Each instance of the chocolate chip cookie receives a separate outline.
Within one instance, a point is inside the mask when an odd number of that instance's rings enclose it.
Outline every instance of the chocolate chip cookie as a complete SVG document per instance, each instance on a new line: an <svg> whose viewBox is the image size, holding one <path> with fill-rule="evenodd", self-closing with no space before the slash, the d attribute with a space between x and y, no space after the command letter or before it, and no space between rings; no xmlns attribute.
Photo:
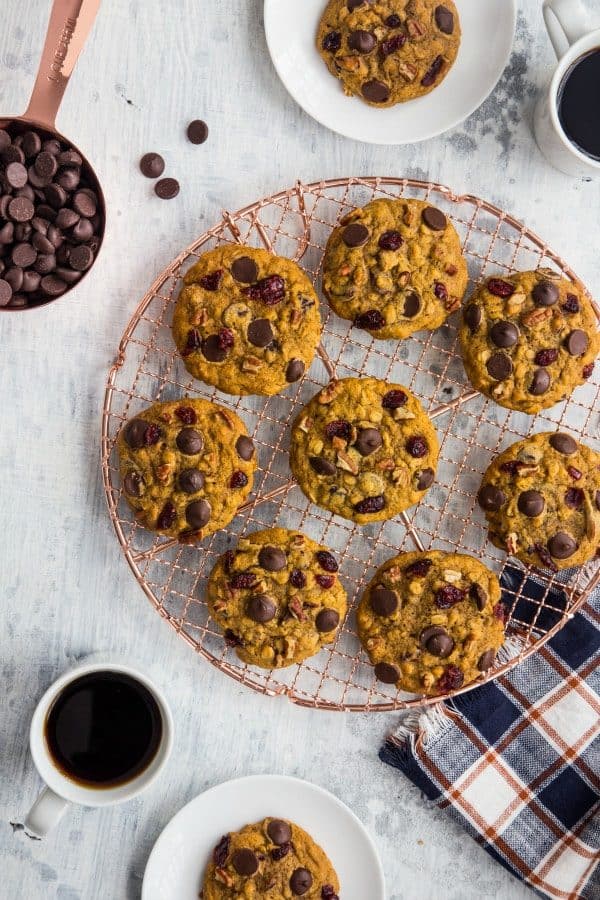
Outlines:
<svg viewBox="0 0 600 900"><path fill-rule="evenodd" d="M289 464L302 490L311 501L338 515L362 524L391 518L419 501L434 482L439 449L436 432L417 398L403 386L368 377L332 381L307 404L293 424Z"/></svg>
<svg viewBox="0 0 600 900"><path fill-rule="evenodd" d="M317 297L309 279L294 261L272 255L265 250L235 245L225 245L206 252L184 277L184 286L177 301L173 322L174 340L188 370L193 376L230 394L274 395L301 378L313 359L321 334L321 324Z"/></svg>
<svg viewBox="0 0 600 900"><path fill-rule="evenodd" d="M227 525L251 491L256 462L255 448L241 419L233 412L207 400L185 398L179 401L156 403L128 421L120 431L117 444L120 461L120 470L124 496L137 514L138 521L148 529L187 542L199 540Z"/></svg>
<svg viewBox="0 0 600 900"><path fill-rule="evenodd" d="M255 532L240 540L235 551L229 551L218 560L209 577L207 594L210 613L225 633L225 640L244 662L266 668L278 668L298 663L318 652L322 646L333 641L346 612L346 595L337 575L338 565L332 553L301 533L280 528L274 528Z"/></svg>
<svg viewBox="0 0 600 900"><path fill-rule="evenodd" d="M412 693L434 695L457 689L469 683L491 667L503 642L507 611L501 600L500 586L497 577L479 561L467 555L428 551L402 554L389 560L378 570L361 599L357 613L359 637L374 666L377 680Z"/></svg>
<svg viewBox="0 0 600 900"><path fill-rule="evenodd" d="M329 0L318 29L317 47L330 72L341 81L345 95L358 97L368 104L377 107L389 107L429 93L443 81L457 58L461 37L459 17L454 2L447 0L442 4L434 0Z"/></svg>
<svg viewBox="0 0 600 900"><path fill-rule="evenodd" d="M600 454L578 442L568 433L555 432L537 434L510 446L493 461L485 473L478 495L479 504L485 512L489 528L489 539L497 546L527 564L553 571L582 564L594 556L600 543Z"/></svg>
<svg viewBox="0 0 600 900"><path fill-rule="evenodd" d="M463 323L459 334L465 368L473 386L506 408L533 414L564 400L592 374L595 359L600 348L597 319L581 284L564 279L548 268L532 272L524 272L504 277L491 277L477 290L463 310Z"/></svg>
<svg viewBox="0 0 600 900"><path fill-rule="evenodd" d="M452 224L440 210L428 203L409 199L379 199L346 215L328 239L324 260L323 290L331 306L338 315L353 322L355 327L366 330L377 339L402 339L420 330L439 328L454 310L459 308L467 286L468 274L458 235Z"/></svg>
<svg viewBox="0 0 600 900"><path fill-rule="evenodd" d="M206 870L201 893L202 900L233 900L237 898L254 898L262 900L289 900L294 897L302 897L306 900L339 900L339 880L331 863L324 852L304 830L289 820L267 818L260 822L248 825L238 831L224 835L216 846Z"/></svg>

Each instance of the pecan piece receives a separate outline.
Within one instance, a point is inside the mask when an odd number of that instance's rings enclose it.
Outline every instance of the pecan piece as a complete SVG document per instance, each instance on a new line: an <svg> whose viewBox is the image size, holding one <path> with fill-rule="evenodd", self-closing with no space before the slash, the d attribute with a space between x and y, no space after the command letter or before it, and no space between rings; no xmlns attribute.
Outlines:
<svg viewBox="0 0 600 900"><path fill-rule="evenodd" d="M414 81L418 73L418 71L415 66L405 62L398 63L398 69L403 78L410 83Z"/></svg>
<svg viewBox="0 0 600 900"><path fill-rule="evenodd" d="M552 317L553 313L552 309L548 307L539 307L522 316L521 321L526 327L535 328L542 324L543 322Z"/></svg>

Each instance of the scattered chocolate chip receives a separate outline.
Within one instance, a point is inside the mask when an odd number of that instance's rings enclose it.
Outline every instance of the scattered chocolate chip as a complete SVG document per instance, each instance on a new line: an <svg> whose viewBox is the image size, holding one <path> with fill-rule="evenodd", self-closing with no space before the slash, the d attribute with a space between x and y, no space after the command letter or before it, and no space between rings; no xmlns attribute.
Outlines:
<svg viewBox="0 0 600 900"><path fill-rule="evenodd" d="M470 331L474 334L478 331L482 317L482 312L480 307L474 303L470 303L465 309L463 313L463 317L465 324L469 327Z"/></svg>
<svg viewBox="0 0 600 900"><path fill-rule="evenodd" d="M306 868L302 868L295 869L290 878L290 887L294 895L299 896L304 895L311 887L313 883L313 879L311 873Z"/></svg>
<svg viewBox="0 0 600 900"><path fill-rule="evenodd" d="M173 178L163 178L156 183L154 189L157 196L161 199L173 199L179 194L180 188L179 182Z"/></svg>
<svg viewBox="0 0 600 900"><path fill-rule="evenodd" d="M342 233L342 241L350 248L354 248L362 246L367 243L369 236L369 230L362 223L353 223L346 226Z"/></svg>
<svg viewBox="0 0 600 900"><path fill-rule="evenodd" d="M213 861L216 866L223 867L226 863L229 852L230 844L230 835L224 835L216 846L213 852Z"/></svg>
<svg viewBox="0 0 600 900"><path fill-rule="evenodd" d="M383 445L383 441L380 431L374 428L365 428L360 430L355 444L355 448L359 452L361 456L366 457L378 450Z"/></svg>
<svg viewBox="0 0 600 900"><path fill-rule="evenodd" d="M438 231L444 231L447 225L447 218L439 209L429 206L424 209L422 213L422 218L424 222L431 230Z"/></svg>
<svg viewBox="0 0 600 900"><path fill-rule="evenodd" d="M338 626L340 618L339 614L336 610L329 608L325 608L318 613L315 620L315 624L318 632L323 633L331 632Z"/></svg>
<svg viewBox="0 0 600 900"><path fill-rule="evenodd" d="M576 541L571 535L565 532L557 532L548 542L548 549L553 557L557 559L564 559L568 558L574 554L578 548Z"/></svg>
<svg viewBox="0 0 600 900"><path fill-rule="evenodd" d="M415 318L418 314L421 308L421 298L415 291L411 291L405 296L404 301L403 316L410 319Z"/></svg>
<svg viewBox="0 0 600 900"><path fill-rule="evenodd" d="M179 488L185 493L190 494L196 493L203 488L205 480L203 473L195 468L189 468L181 472L178 479Z"/></svg>
<svg viewBox="0 0 600 900"><path fill-rule="evenodd" d="M550 386L551 382L551 377L547 369L541 368L535 370L533 376L529 389L529 393L536 396L546 393Z"/></svg>
<svg viewBox="0 0 600 900"><path fill-rule="evenodd" d="M140 418L136 418L131 420L126 424L123 432L126 443L133 449L139 449L145 445L145 437L146 431L149 425L147 421Z"/></svg>
<svg viewBox="0 0 600 900"><path fill-rule="evenodd" d="M269 319L254 319L248 327L247 334L249 342L253 345L262 348L268 346L274 338L274 334Z"/></svg>
<svg viewBox="0 0 600 900"><path fill-rule="evenodd" d="M533 518L541 515L545 507L545 501L544 497L540 492L533 490L528 490L522 492L519 496L517 505L520 512L527 517Z"/></svg>
<svg viewBox="0 0 600 900"><path fill-rule="evenodd" d="M543 280L536 285L532 292L532 296L537 306L548 307L555 305L559 298L559 290L556 284L547 280Z"/></svg>
<svg viewBox="0 0 600 900"><path fill-rule="evenodd" d="M181 430L177 436L176 441L177 448L185 455L197 455L202 451L204 444L204 439L201 433L190 427L186 427Z"/></svg>
<svg viewBox="0 0 600 900"><path fill-rule="evenodd" d="M445 658L451 654L454 647L454 641L444 628L437 626L430 626L421 631L420 640L421 647L436 657Z"/></svg>
<svg viewBox="0 0 600 900"><path fill-rule="evenodd" d="M453 34L454 28L454 15L448 8L443 5L439 5L435 10L435 21L437 26L442 33L450 35Z"/></svg>
<svg viewBox="0 0 600 900"><path fill-rule="evenodd" d="M258 870L259 862L255 853L251 849L241 848L234 851L232 858L232 865L238 874L245 877L251 876Z"/></svg>
<svg viewBox="0 0 600 900"><path fill-rule="evenodd" d="M550 444L556 451L568 456L574 454L577 450L577 441L569 435L565 433L557 432L550 437L549 442Z"/></svg>
<svg viewBox="0 0 600 900"><path fill-rule="evenodd" d="M141 493L141 488L144 482L142 476L137 472L132 470L126 474L123 484L125 492L130 495L135 497L139 497Z"/></svg>
<svg viewBox="0 0 600 900"><path fill-rule="evenodd" d="M146 177L152 179L158 178L164 172L165 166L164 160L160 154L153 152L149 152L142 157L139 164L141 173Z"/></svg>
<svg viewBox="0 0 600 900"><path fill-rule="evenodd" d="M284 551L274 546L267 545L261 548L258 558L259 565L264 569L270 572L278 572L285 568L287 563L287 557Z"/></svg>
<svg viewBox="0 0 600 900"><path fill-rule="evenodd" d="M378 585L370 592L370 604L373 611L376 615L387 617L392 615L398 609L399 603L399 599L398 595L395 591L386 588L382 585Z"/></svg>
<svg viewBox="0 0 600 900"><path fill-rule="evenodd" d="M213 334L205 338L202 342L201 347L202 353L209 362L223 362L228 354L228 350L223 344L218 334Z"/></svg>
<svg viewBox="0 0 600 900"><path fill-rule="evenodd" d="M362 96L368 101L374 103L385 103L389 99L390 93L389 87L383 82L376 80L371 80L362 84Z"/></svg>
<svg viewBox="0 0 600 900"><path fill-rule="evenodd" d="M286 844L292 840L292 831L290 826L286 821L275 819L270 821L267 827L267 835L273 843L279 846Z"/></svg>
<svg viewBox="0 0 600 900"><path fill-rule="evenodd" d="M364 3L369 2L369 0L347 0L347 7L350 12L354 11L356 8L360 7Z"/></svg>
<svg viewBox="0 0 600 900"><path fill-rule="evenodd" d="M485 590L477 583L473 583L469 590L469 596L475 603L479 611L483 611L487 604L488 596Z"/></svg>
<svg viewBox="0 0 600 900"><path fill-rule="evenodd" d="M495 352L488 360L486 364L487 371L492 378L498 381L502 381L509 377L513 370L513 366L511 358L506 354L502 352Z"/></svg>
<svg viewBox="0 0 600 900"><path fill-rule="evenodd" d="M196 530L200 529L206 525L210 519L211 515L211 507L208 501L201 499L188 504L185 514L187 523L192 529Z"/></svg>
<svg viewBox="0 0 600 900"><path fill-rule="evenodd" d="M483 672L489 670L492 666L495 660L496 656L496 651L491 649L484 652L479 659L478 664L478 669Z"/></svg>
<svg viewBox="0 0 600 900"><path fill-rule="evenodd" d="M376 678L383 683L388 684L394 684L400 679L400 671L395 665L383 662L381 662L375 665L374 670Z"/></svg>
<svg viewBox="0 0 600 900"><path fill-rule="evenodd" d="M416 486L419 491L429 490L435 479L435 474L434 470L430 468L427 468L416 473Z"/></svg>
<svg viewBox="0 0 600 900"><path fill-rule="evenodd" d="M241 435L237 440L235 445L238 456L245 461L249 461L253 456L255 452L255 448L251 439L245 435Z"/></svg>
<svg viewBox="0 0 600 900"><path fill-rule="evenodd" d="M489 484L482 487L478 493L478 504L486 511L493 512L499 510L506 502L506 496L501 489L493 485Z"/></svg>
<svg viewBox="0 0 600 900"><path fill-rule="evenodd" d="M246 605L246 615L253 621L262 624L269 622L276 616L276 605L274 601L266 595L260 594L256 594L249 598Z"/></svg>
<svg viewBox="0 0 600 900"><path fill-rule="evenodd" d="M250 257L243 256L235 259L231 266L231 272L234 279L240 283L251 284L257 281L259 272L256 262Z"/></svg>
<svg viewBox="0 0 600 900"><path fill-rule="evenodd" d="M202 120L192 120L187 127L187 136L189 141L194 144L197 145L203 144L208 138L209 130L207 124Z"/></svg>
<svg viewBox="0 0 600 900"><path fill-rule="evenodd" d="M506 321L499 321L494 324L490 330L490 337L492 341L497 347L504 348L508 348L513 346L518 342L519 336L519 330L513 323Z"/></svg>
<svg viewBox="0 0 600 900"><path fill-rule="evenodd" d="M577 329L571 332L566 339L565 346L569 354L575 357L583 355L587 350L589 346L589 338L585 331Z"/></svg>
<svg viewBox="0 0 600 900"><path fill-rule="evenodd" d="M288 364L286 370L286 381L289 383L293 383L299 380L305 372L305 363L299 359L292 359Z"/></svg>
<svg viewBox="0 0 600 900"><path fill-rule="evenodd" d="M404 242L399 231L391 230L383 233L379 238L378 245L382 250L394 251L398 250Z"/></svg>
<svg viewBox="0 0 600 900"><path fill-rule="evenodd" d="M312 468L317 474L325 476L331 476L336 474L336 468L335 464L322 457L313 456L309 458L309 462Z"/></svg>
<svg viewBox="0 0 600 900"><path fill-rule="evenodd" d="M364 30L357 30L352 32L351 32L348 38L348 47L352 50L356 51L361 54L367 54L373 51L377 44L377 39L372 33Z"/></svg>

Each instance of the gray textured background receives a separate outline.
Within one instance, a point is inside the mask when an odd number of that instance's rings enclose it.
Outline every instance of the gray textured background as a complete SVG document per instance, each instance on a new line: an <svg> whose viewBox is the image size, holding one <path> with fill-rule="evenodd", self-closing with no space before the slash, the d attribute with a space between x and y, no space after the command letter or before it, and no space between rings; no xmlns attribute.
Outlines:
<svg viewBox="0 0 600 900"><path fill-rule="evenodd" d="M10 898L73 900L138 900L145 862L155 838L176 810L205 787L235 776L272 771L303 776L332 790L360 816L378 842L391 900L473 900L532 896L439 812L426 810L417 791L376 759L379 743L398 717L341 715L306 711L247 691L199 660L156 615L133 580L108 521L99 468L99 422L105 376L128 318L152 279L177 252L217 218L222 207L234 209L296 181L355 174L393 174L432 179L486 197L520 217L558 249L594 291L600 287L596 234L600 196L599 185L569 180L549 168L535 149L529 126L536 91L547 77L554 59L541 22L541 0L522 0L515 50L496 93L461 128L423 146L391 148L364 146L336 136L307 118L285 92L270 64L262 32L262 0L171 0L106 0L68 92L58 123L94 160L106 191L110 220L105 248L93 274L71 298L39 313L1 317L2 438L0 442L2 553L0 756L0 895ZM28 722L38 697L58 673L93 650L109 650L153 668L172 702L177 728L175 752L164 778L140 800L106 811L73 810L45 842L33 843L9 824L20 821L41 787L27 751ZM48 0L3 0L0 36L0 109L17 113L26 105L45 31ZM161 203L135 168L140 154L153 148L165 154L169 173L181 178L182 192L177 201ZM203 147L192 147L184 138L185 123L196 116L208 120L212 137Z"/></svg>

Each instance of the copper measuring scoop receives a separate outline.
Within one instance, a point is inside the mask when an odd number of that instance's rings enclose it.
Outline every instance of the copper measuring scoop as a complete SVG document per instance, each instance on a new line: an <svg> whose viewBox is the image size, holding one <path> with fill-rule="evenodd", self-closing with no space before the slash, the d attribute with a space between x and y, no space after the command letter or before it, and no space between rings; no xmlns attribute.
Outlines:
<svg viewBox="0 0 600 900"><path fill-rule="evenodd" d="M9 305L0 307L2 311L12 312L37 308L62 297L78 286L92 268L98 256L104 235L106 216L105 200L100 183L91 165L75 145L56 130L55 121L67 84L95 19L101 0L54 0L38 72L28 107L22 116L11 118L0 118L0 129L6 130L13 140L33 129L38 133L43 142L54 139L81 156L80 174L83 194L86 188L96 194L96 204L93 259L88 268L80 273L77 280L55 295L37 297L34 301L21 306ZM55 289L60 290L58 283Z"/></svg>

